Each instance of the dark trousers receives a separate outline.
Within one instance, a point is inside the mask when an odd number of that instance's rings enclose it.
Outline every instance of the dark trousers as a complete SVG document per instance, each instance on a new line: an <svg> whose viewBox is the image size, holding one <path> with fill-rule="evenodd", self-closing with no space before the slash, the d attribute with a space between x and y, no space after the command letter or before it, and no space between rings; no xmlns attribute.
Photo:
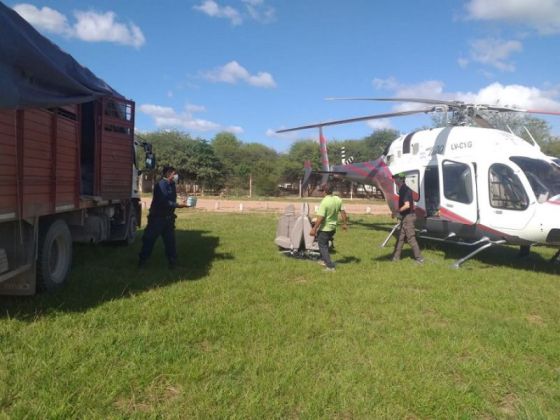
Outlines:
<svg viewBox="0 0 560 420"><path fill-rule="evenodd" d="M169 217L148 217L148 223L142 238L142 248L139 255L140 261L144 261L148 259L151 254L157 238L161 235L164 243L165 251L169 263L174 264L177 258L176 252L175 233L175 219L173 215Z"/></svg>
<svg viewBox="0 0 560 420"><path fill-rule="evenodd" d="M331 260L329 252L329 242L334 238L335 231L319 231L317 238L321 258L325 263L326 267L333 268L334 266Z"/></svg>
<svg viewBox="0 0 560 420"><path fill-rule="evenodd" d="M415 259L421 259L422 257L418 243L415 236L415 227L416 215L412 213L403 217L400 228L398 240L394 250L393 259L400 259L402 249L404 245L405 239L407 240L412 249L413 254Z"/></svg>

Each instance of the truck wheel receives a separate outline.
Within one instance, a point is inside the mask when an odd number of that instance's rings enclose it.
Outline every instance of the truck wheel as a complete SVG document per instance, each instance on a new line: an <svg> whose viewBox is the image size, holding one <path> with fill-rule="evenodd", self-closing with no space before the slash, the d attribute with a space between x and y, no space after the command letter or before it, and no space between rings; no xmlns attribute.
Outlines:
<svg viewBox="0 0 560 420"><path fill-rule="evenodd" d="M126 236L123 244L130 245L135 241L137 234L137 224L138 222L136 210L133 208L132 207L128 219Z"/></svg>
<svg viewBox="0 0 560 420"><path fill-rule="evenodd" d="M51 291L61 287L66 279L71 265L72 257L72 240L70 231L67 225L64 221L59 219L46 226L39 235L39 245L37 265L37 271L38 289L42 291Z"/></svg>

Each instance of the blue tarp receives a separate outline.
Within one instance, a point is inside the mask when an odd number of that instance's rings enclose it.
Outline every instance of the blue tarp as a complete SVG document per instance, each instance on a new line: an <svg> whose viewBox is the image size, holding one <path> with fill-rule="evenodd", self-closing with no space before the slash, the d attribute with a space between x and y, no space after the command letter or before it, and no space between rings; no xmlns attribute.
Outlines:
<svg viewBox="0 0 560 420"><path fill-rule="evenodd" d="M36 31L32 26L13 10L0 2L0 108L18 109L25 108L44 108L87 102L106 95L122 97L106 83L80 64L70 55L64 52L56 45Z"/></svg>

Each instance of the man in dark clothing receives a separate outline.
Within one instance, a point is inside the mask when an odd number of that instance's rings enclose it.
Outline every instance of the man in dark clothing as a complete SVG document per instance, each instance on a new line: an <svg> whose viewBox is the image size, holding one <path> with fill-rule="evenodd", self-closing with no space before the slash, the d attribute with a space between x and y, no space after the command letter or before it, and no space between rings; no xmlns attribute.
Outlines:
<svg viewBox="0 0 560 420"><path fill-rule="evenodd" d="M422 264L424 261L417 241L415 235L415 225L416 217L414 209L413 191L406 185L405 180L406 178L404 174L399 174L394 176L394 178L402 183L399 189L399 197L398 210L401 222L398 240L394 250L393 261L400 261L401 253L405 239L406 239L411 247L415 259L417 263Z"/></svg>
<svg viewBox="0 0 560 420"><path fill-rule="evenodd" d="M177 258L175 240L175 209L189 207L184 203L177 203L176 184L178 177L174 168L170 166L166 166L163 170L163 177L154 187L153 197L149 212L147 225L142 239L143 245L139 257L139 266L142 267L151 254L157 238L161 235L164 243L165 251L169 264L169 268L174 268L176 263Z"/></svg>

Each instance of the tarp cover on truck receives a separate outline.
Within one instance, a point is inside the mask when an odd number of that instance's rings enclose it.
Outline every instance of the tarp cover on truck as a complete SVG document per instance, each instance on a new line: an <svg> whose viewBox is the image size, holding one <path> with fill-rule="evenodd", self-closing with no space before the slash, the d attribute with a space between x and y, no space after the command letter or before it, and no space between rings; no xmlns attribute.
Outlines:
<svg viewBox="0 0 560 420"><path fill-rule="evenodd" d="M15 11L0 2L0 108L46 108L86 102L91 101L101 96L109 95L122 97L106 83L97 77L89 70L78 63L75 59L39 33Z"/></svg>

